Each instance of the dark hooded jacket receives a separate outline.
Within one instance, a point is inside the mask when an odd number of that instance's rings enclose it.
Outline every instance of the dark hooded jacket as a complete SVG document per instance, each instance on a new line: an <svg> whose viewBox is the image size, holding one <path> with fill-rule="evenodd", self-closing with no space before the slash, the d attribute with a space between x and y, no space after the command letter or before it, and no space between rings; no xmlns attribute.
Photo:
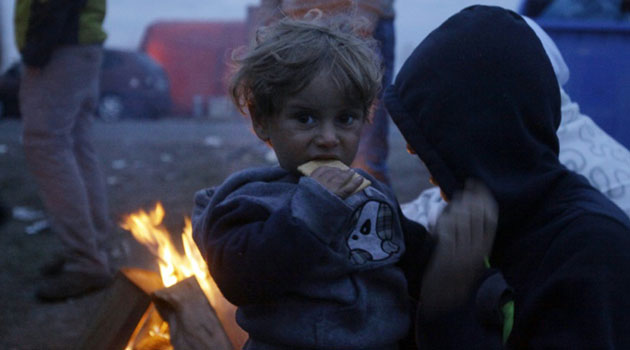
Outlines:
<svg viewBox="0 0 630 350"><path fill-rule="evenodd" d="M488 349L497 348L542 349L557 348L578 349L609 348L630 349L630 223L625 215L581 176L570 171L559 163L556 130L560 122L559 88L550 62L534 32L518 14L498 7L472 6L453 16L434 31L418 46L402 67L393 85L386 90L384 99L390 114L405 138L422 160L447 197L462 189L466 179L475 178L489 186L499 205L499 219L496 238L489 263L499 269L514 292L514 322L511 334L504 345L497 336L500 328L479 311L480 292L492 278L483 281L466 306L429 320L419 318L417 330L422 349Z"/></svg>

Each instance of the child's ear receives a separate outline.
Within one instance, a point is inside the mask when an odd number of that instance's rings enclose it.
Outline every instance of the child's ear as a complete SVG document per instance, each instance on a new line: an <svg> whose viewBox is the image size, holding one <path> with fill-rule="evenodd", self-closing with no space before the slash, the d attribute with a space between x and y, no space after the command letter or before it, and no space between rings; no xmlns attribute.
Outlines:
<svg viewBox="0 0 630 350"><path fill-rule="evenodd" d="M267 143L269 142L269 136L267 130L267 118L261 117L257 112L253 105L248 105L248 110L253 129L258 138L263 141Z"/></svg>
<svg viewBox="0 0 630 350"><path fill-rule="evenodd" d="M269 136L267 130L266 124L266 120L260 120L257 118L252 118L252 125L255 133L258 137L260 139L265 142L269 142Z"/></svg>

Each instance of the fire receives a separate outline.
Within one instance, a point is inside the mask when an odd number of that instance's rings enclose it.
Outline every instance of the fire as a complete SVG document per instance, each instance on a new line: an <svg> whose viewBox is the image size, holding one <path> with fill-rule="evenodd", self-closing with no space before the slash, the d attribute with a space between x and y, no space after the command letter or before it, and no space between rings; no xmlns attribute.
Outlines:
<svg viewBox="0 0 630 350"><path fill-rule="evenodd" d="M142 210L128 216L120 226L131 232L135 239L147 247L158 260L161 277L165 286L169 287L186 278L194 275L211 303L216 300L218 291L211 278L207 266L195 244L192 237L192 229L190 219L185 218L185 226L181 237L185 255L180 254L172 242L170 234L161 224L166 212L159 201L153 210L148 213Z"/></svg>
<svg viewBox="0 0 630 350"><path fill-rule="evenodd" d="M135 239L146 247L157 259L161 276L164 286L169 287L186 278L194 275L196 279L210 303L215 310L228 336L236 348L241 348L246 338L246 334L236 324L234 318L235 307L223 297L211 276L207 266L192 237L192 226L189 218L185 218L185 225L181 236L181 240L184 251L183 255L176 249L171 239L171 235L162 225L162 221L165 215L164 209L161 203L157 202L154 209L148 213L143 210L139 210L135 213L128 215L121 224L122 228L131 232ZM168 337L168 328L166 322L162 324L153 326L153 332L156 337ZM131 350L135 348L131 343L126 350Z"/></svg>

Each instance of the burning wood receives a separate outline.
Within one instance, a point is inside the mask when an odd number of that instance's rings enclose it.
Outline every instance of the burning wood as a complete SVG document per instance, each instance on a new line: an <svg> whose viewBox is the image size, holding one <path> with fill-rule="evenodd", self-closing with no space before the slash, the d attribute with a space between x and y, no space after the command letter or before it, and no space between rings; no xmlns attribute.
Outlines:
<svg viewBox="0 0 630 350"><path fill-rule="evenodd" d="M172 243L170 234L160 225L165 214L161 204L157 203L155 209L148 213L142 210L128 216L121 226L130 231L137 240L148 248L158 261L161 278L161 282L155 273L134 269L123 269L115 281L107 302L103 304L103 309L82 341L81 349L169 350L174 349L222 349L242 348L247 336L245 332L236 325L235 318L235 307L222 296L210 275L204 260L193 241L190 220L186 219L186 225L182 234L182 244L186 255L180 254ZM148 275L152 282L144 281Z"/></svg>
<svg viewBox="0 0 630 350"><path fill-rule="evenodd" d="M175 349L202 350L210 349L217 350L231 350L232 346L214 310L208 302L195 278L190 277L170 287L156 291L153 295L154 302L160 314L168 323L171 343Z"/></svg>
<svg viewBox="0 0 630 350"><path fill-rule="evenodd" d="M124 350L174 350L174 348L171 344L168 324L165 322L157 311L155 305L151 303L151 305L143 317L138 324Z"/></svg>
<svg viewBox="0 0 630 350"><path fill-rule="evenodd" d="M141 320L149 318L148 310L152 300L151 293L164 287L161 278L157 273L145 270L124 268L120 270L111 288L105 296L102 304L92 320L87 332L83 336L79 343L78 349L107 350L125 348Z"/></svg>

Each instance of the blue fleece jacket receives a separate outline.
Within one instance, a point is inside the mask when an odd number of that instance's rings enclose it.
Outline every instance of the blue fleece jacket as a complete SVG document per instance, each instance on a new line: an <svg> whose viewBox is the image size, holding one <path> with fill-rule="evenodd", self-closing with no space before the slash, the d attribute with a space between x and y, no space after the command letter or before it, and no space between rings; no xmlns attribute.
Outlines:
<svg viewBox="0 0 630 350"><path fill-rule="evenodd" d="M220 289L227 299L238 306L237 321L250 337L245 349L396 349L397 343L407 334L410 324L412 299L408 295L408 284L402 268L398 265L405 251L405 241L400 221L402 216L392 192L371 178L374 185L343 200L309 177L298 177L278 167L245 170L232 175L220 187L201 190L196 195L192 221L195 240L207 262L211 273ZM426 231L418 231L415 235L423 235ZM422 261L418 254L415 260Z"/></svg>

